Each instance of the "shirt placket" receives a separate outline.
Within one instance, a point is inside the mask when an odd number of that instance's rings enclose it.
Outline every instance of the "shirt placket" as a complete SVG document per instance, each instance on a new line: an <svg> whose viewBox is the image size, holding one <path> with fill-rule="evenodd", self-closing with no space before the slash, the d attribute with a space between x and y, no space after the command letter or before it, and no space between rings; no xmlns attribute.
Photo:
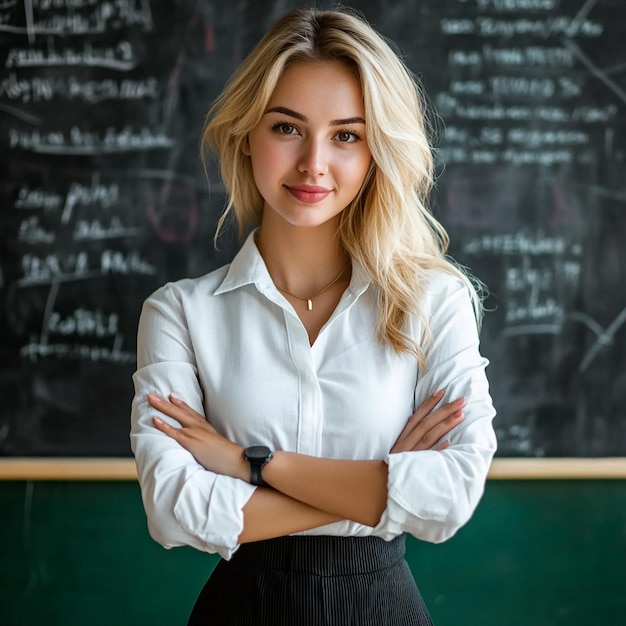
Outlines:
<svg viewBox="0 0 626 626"><path fill-rule="evenodd" d="M322 456L323 406L321 390L313 356L306 331L298 317L285 311L285 320L293 363L298 379L298 423L296 449L298 453L316 456Z"/></svg>

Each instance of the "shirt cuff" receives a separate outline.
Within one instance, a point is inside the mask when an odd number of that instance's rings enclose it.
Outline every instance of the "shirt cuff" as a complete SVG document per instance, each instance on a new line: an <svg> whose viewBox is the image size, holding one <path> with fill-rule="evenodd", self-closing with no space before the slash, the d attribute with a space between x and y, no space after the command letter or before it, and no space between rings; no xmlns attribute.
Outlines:
<svg viewBox="0 0 626 626"><path fill-rule="evenodd" d="M223 475L215 475L205 470L198 470L186 482L174 507L174 514L178 522L187 532L198 537L223 558L228 561L239 547L238 539L243 529L243 507L257 488L244 481ZM199 494L205 494L200 501Z"/></svg>
<svg viewBox="0 0 626 626"><path fill-rule="evenodd" d="M387 505L378 523L374 529L372 534L388 541L405 532L405 525L408 516L406 510L395 501L392 496L392 473L395 474L395 469L396 465L393 457L399 455L390 455L384 460L388 467L388 492Z"/></svg>
<svg viewBox="0 0 626 626"><path fill-rule="evenodd" d="M442 540L442 533L448 536L451 526L448 519L451 504L449 484L446 478L445 465L438 451L390 453L385 460L388 466L388 496L386 509L372 533L388 541L406 531L422 540L438 542ZM421 457L417 467L417 454Z"/></svg>

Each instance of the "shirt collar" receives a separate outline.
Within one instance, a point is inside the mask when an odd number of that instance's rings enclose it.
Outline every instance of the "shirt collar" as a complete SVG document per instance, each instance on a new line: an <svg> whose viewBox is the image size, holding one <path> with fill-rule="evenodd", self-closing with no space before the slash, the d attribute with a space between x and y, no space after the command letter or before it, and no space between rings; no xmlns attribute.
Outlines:
<svg viewBox="0 0 626 626"><path fill-rule="evenodd" d="M227 273L219 286L214 293L214 295L219 295L249 284L255 284L259 287L268 287L273 284L271 278L264 261L259 252L255 242L255 237L257 229L248 235L243 245L230 264Z"/></svg>
<svg viewBox="0 0 626 626"><path fill-rule="evenodd" d="M264 261L257 247L255 240L257 229L248 235L243 245L232 261L224 278L219 286L215 291L214 296L229 292L246 285L253 284L263 293L273 292L277 291ZM352 277L347 291L355 298L365 292L371 282L360 263L353 261L352 266Z"/></svg>

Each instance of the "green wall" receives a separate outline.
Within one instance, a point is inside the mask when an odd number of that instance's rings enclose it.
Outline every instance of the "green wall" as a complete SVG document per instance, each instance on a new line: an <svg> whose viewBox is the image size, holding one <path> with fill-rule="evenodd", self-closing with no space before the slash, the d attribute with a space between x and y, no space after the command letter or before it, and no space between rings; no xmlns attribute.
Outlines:
<svg viewBox="0 0 626 626"><path fill-rule="evenodd" d="M624 626L626 617L626 481L492 481L488 483L485 497L471 522L447 543L433 546L409 540L408 559L437 626L516 626L581 625ZM165 551L148 537L136 482L71 482L0 482L0 625L5 626L67 626L184 625L192 603L216 561L215 556L201 554L187 548Z"/></svg>

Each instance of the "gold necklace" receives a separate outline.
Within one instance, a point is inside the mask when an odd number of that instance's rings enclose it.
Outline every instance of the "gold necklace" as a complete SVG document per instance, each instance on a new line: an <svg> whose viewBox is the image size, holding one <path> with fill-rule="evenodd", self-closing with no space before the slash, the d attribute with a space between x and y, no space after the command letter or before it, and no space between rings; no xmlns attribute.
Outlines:
<svg viewBox="0 0 626 626"><path fill-rule="evenodd" d="M312 296L307 298L303 298L294 294L286 289L282 288L277 285L276 286L278 290L291 296L299 300L303 301L307 303L307 310L312 312L313 308L313 300L321 295L325 292L337 282L343 275L348 268L349 264L348 262L343 268L339 274L328 284L321 290Z"/></svg>

